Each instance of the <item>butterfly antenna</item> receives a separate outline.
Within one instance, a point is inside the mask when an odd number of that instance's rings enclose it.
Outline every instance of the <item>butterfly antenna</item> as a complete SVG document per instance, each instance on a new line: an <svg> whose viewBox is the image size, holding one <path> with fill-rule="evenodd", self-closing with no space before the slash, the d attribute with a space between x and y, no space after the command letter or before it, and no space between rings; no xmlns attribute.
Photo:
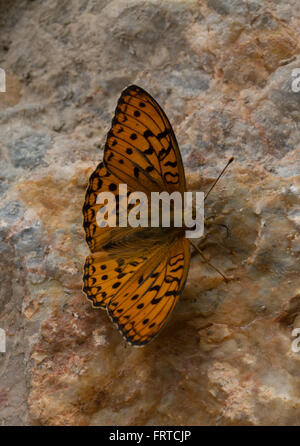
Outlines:
<svg viewBox="0 0 300 446"><path fill-rule="evenodd" d="M215 186L219 180L226 170L230 163L231 165L232 161L233 163L234 157L231 157L224 168L223 169L217 178L212 185L209 190L206 194L204 198L204 201L208 196L209 194Z"/></svg>

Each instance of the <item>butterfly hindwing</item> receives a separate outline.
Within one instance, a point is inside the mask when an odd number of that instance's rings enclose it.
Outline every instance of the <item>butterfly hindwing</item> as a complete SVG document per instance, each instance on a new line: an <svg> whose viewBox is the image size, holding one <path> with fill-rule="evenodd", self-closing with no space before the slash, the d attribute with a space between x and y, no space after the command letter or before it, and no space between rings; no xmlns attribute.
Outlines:
<svg viewBox="0 0 300 446"><path fill-rule="evenodd" d="M92 303L94 307L101 307L105 309L110 300L118 293L131 278L145 261L147 257L133 257L125 259L117 256L113 256L106 252L102 251L101 252L95 253L87 257L84 268L84 275L83 279L84 285L83 289L89 299Z"/></svg>
<svg viewBox="0 0 300 446"><path fill-rule="evenodd" d="M190 254L189 243L188 239L180 238L168 246L161 250L162 254L154 252L152 257L147 259L144 265L140 267L123 288L112 297L107 306L108 312L112 319L118 326L123 335L128 342L134 345L143 345L148 343L151 339L157 335L168 319L182 291L186 280L189 267Z"/></svg>

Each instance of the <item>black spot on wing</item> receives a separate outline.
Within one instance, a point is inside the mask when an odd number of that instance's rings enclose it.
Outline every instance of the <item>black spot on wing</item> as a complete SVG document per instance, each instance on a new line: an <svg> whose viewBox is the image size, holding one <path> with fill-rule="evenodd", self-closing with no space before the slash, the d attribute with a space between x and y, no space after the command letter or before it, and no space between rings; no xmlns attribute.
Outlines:
<svg viewBox="0 0 300 446"><path fill-rule="evenodd" d="M157 138L160 140L164 138L170 134L170 130L171 129L167 128L162 132L161 131L158 135L157 133Z"/></svg>
<svg viewBox="0 0 300 446"><path fill-rule="evenodd" d="M179 176L178 173L174 173L167 171L169 172L165 172L163 176L166 183L169 184L178 184L179 180Z"/></svg>
<svg viewBox="0 0 300 446"><path fill-rule="evenodd" d="M174 169L177 165L177 161L172 162L170 161L166 161L168 162L164 163L164 166L169 167L173 167Z"/></svg>

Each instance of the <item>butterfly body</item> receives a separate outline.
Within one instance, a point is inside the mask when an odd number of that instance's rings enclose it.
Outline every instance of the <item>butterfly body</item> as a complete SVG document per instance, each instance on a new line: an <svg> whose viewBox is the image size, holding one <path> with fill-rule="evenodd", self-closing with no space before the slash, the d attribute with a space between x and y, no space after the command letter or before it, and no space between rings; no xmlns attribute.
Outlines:
<svg viewBox="0 0 300 446"><path fill-rule="evenodd" d="M100 192L114 192L119 205L118 191L120 184L127 184L128 194L136 191L143 192L151 200L151 192L178 192L183 196L185 189L185 177L181 157L175 136L167 117L159 105L145 90L133 85L124 90L119 100L105 146L104 159L98 166L90 178L83 208L86 239L92 253L87 257L84 269L84 291L95 307L107 309L109 315L118 326L126 341L134 345L145 345L156 336L169 318L184 287L188 272L190 257L190 241L184 237L185 227L174 227L174 214L171 213L170 226L164 227L160 219L158 227L139 227L121 226L100 228L97 224L97 213L105 210L104 205L98 204L97 199ZM121 218L117 206L116 222ZM152 210L149 206L149 224Z"/></svg>

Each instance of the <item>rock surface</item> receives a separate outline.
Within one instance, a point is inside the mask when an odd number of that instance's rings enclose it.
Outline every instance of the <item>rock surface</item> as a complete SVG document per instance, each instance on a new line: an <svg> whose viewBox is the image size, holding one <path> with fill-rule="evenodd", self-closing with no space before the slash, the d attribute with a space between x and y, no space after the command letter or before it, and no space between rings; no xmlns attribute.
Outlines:
<svg viewBox="0 0 300 446"><path fill-rule="evenodd" d="M7 93L0 93L0 197L0 327L6 331L6 353L0 353L0 423L4 425L30 424L51 425L225 425L300 424L300 353L292 351L293 329L300 328L300 93L292 91L293 70L300 68L300 5L298 0L232 0L170 1L147 0L11 1L0 1L0 65L7 73ZM137 349L126 345L104 312L93 310L81 291L83 262L88 251L84 238L81 210L88 178L102 156L102 149L118 96L123 88L134 82L150 92L164 108L172 123L182 151L189 187L206 191L230 156L235 155L235 162L209 197L205 214L215 216L215 222L228 226L229 236L221 225L208 239L204 251L213 263L234 279L227 284L197 256L193 257L186 288L167 326L150 345Z"/></svg>

